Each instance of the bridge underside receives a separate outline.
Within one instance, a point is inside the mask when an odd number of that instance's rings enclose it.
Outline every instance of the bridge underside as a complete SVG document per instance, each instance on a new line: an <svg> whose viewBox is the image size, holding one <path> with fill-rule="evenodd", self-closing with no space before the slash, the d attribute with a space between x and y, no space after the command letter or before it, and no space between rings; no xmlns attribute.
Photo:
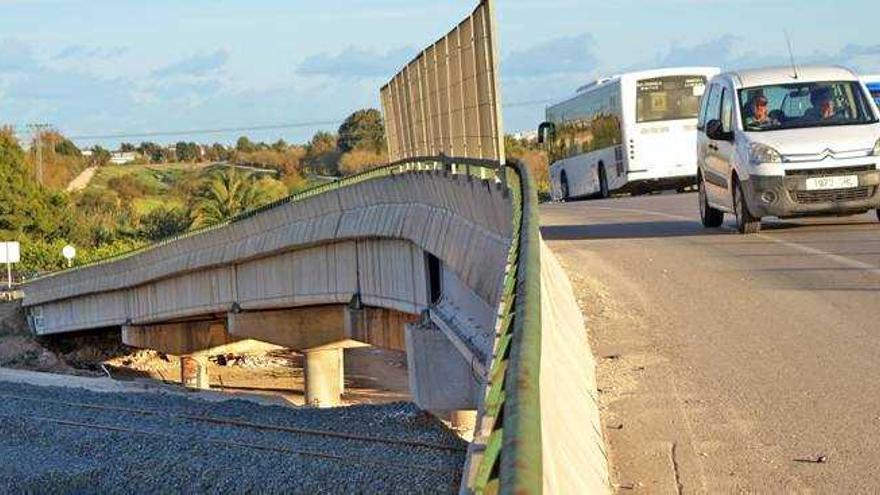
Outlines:
<svg viewBox="0 0 880 495"><path fill-rule="evenodd" d="M32 318L38 313L43 334L110 326L121 326L123 342L133 347L146 348L181 357L182 383L197 388L208 388L207 357L266 344L292 349L305 355L306 399L313 406L338 405L343 388L342 349L369 346L407 352L411 394L421 408L433 411L477 410L494 339L494 310L447 265L406 240L368 239L305 248L235 265L184 274L124 290L94 294L37 305L31 309Z"/></svg>

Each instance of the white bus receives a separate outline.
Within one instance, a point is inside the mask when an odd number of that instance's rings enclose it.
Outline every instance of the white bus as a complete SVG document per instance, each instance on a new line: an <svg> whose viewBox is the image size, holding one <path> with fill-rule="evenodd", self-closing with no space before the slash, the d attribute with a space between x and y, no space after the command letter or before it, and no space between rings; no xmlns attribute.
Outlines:
<svg viewBox="0 0 880 495"><path fill-rule="evenodd" d="M607 197L614 191L638 193L667 188L683 189L696 184L696 124L700 100L708 80L721 71L716 67L679 67L627 73L596 81L579 89L575 97L546 109L546 121L539 127L539 141L546 144L550 157L551 196L555 201L591 196Z"/></svg>
<svg viewBox="0 0 880 495"><path fill-rule="evenodd" d="M861 78L870 92L879 109L880 107L880 75L871 75L869 76L862 76Z"/></svg>

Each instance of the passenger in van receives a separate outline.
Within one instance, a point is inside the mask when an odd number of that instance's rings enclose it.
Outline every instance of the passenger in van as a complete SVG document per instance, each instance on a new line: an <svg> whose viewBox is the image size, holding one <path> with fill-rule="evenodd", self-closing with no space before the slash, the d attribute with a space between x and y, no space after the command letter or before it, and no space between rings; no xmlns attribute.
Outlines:
<svg viewBox="0 0 880 495"><path fill-rule="evenodd" d="M811 92L810 99L813 107L805 112L805 117L817 121L834 119L838 116L830 88L824 87L820 87Z"/></svg>
<svg viewBox="0 0 880 495"><path fill-rule="evenodd" d="M746 121L745 124L747 128L760 128L779 125L779 121L771 117L767 98L763 95L758 95L751 99L748 105Z"/></svg>

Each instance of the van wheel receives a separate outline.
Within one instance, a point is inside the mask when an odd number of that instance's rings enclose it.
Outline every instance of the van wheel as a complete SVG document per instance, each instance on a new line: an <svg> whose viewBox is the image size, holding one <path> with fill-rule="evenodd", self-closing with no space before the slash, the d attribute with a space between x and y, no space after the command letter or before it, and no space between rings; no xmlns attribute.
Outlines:
<svg viewBox="0 0 880 495"><path fill-rule="evenodd" d="M602 199L606 199L610 197L610 192L608 184L607 175L606 169L604 164L601 164L599 170L600 192L600 196Z"/></svg>
<svg viewBox="0 0 880 495"><path fill-rule="evenodd" d="M722 225L724 217L724 213L720 210L714 208L709 205L704 181L701 176L698 183L699 200L700 214L702 225L707 228L715 228Z"/></svg>
<svg viewBox="0 0 880 495"><path fill-rule="evenodd" d="M734 183L733 200L736 217L737 227L740 234L752 234L756 233L760 230L761 224L760 218L754 217L748 209L747 203L744 197L743 190L740 180L736 178Z"/></svg>
<svg viewBox="0 0 880 495"><path fill-rule="evenodd" d="M569 198L569 186L567 176L564 171L561 175L560 184L562 201L567 201Z"/></svg>

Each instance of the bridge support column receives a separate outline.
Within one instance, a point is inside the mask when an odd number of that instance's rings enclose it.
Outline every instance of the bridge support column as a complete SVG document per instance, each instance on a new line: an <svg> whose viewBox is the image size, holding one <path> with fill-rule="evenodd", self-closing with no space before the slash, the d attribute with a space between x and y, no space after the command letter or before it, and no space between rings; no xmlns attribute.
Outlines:
<svg viewBox="0 0 880 495"><path fill-rule="evenodd" d="M341 396L344 390L343 348L322 349L304 350L305 359L304 368L305 390L305 402L307 406L323 408L338 406L341 402Z"/></svg>
<svg viewBox="0 0 880 495"><path fill-rule="evenodd" d="M421 409L434 412L446 412L464 410L476 410L479 406L482 385L470 362L466 360L454 345L430 320L416 324L406 325L406 335L407 355L410 389L415 402Z"/></svg>
<svg viewBox="0 0 880 495"><path fill-rule="evenodd" d="M185 388L206 390L210 388L207 357L202 355L185 355L180 357L181 373L181 383Z"/></svg>
<svg viewBox="0 0 880 495"><path fill-rule="evenodd" d="M459 410L457 411L452 411L450 415L450 421L452 428L456 430L469 441L473 439L477 418L477 410Z"/></svg>

